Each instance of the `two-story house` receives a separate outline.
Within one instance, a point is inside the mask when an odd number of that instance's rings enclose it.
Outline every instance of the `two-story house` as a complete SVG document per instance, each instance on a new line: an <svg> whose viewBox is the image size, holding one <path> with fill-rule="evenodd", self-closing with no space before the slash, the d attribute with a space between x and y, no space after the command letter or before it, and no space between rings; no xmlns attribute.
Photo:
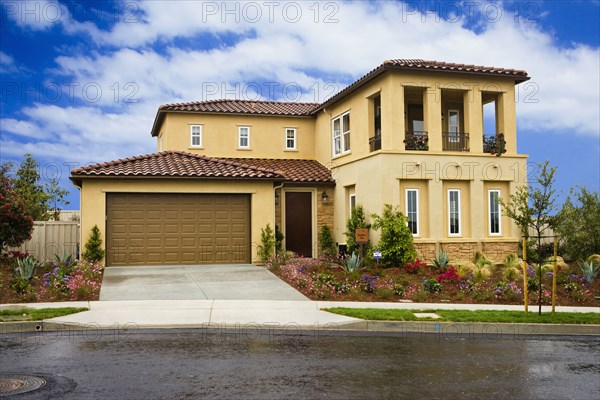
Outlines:
<svg viewBox="0 0 600 400"><path fill-rule="evenodd" d="M202 263L246 263L255 261L262 227L278 225L284 235L284 248L306 256L317 256L318 233L322 225L330 226L339 245L345 244L345 225L353 207L360 203L368 214L381 212L385 203L400 207L408 219L420 257L429 261L438 249L448 251L452 260L468 260L477 249L496 259L517 250L520 231L503 213L498 199L506 200L525 180L527 156L516 153L516 85L529 79L525 71L418 60L388 60L322 104L236 100L220 100L162 105L158 111L150 134L157 139L158 152L74 169L71 179L81 190L81 222L84 241L93 225L100 226L107 251L107 265L195 264ZM489 137L484 136L484 106L493 111L495 128ZM372 241L377 242L378 232L371 232Z"/></svg>

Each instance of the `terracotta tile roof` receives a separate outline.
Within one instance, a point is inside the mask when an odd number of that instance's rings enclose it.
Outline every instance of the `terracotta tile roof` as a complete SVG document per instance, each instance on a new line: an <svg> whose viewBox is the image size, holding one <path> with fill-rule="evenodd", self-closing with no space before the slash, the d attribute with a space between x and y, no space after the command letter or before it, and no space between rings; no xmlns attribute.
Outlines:
<svg viewBox="0 0 600 400"><path fill-rule="evenodd" d="M256 166L246 165L234 160L220 159L178 151L166 151L161 153L148 154L91 165L75 169L71 173L72 177L96 177L100 176L123 177L192 177L215 178L238 178L261 179L279 179L283 177L275 171Z"/></svg>
<svg viewBox="0 0 600 400"><path fill-rule="evenodd" d="M203 101L195 102L167 104L159 106L159 110L164 111L198 112L217 113L233 113L288 116L311 116L312 111L319 106L319 103L284 102L264 101L240 100L226 99L219 100Z"/></svg>
<svg viewBox="0 0 600 400"><path fill-rule="evenodd" d="M249 159L233 158L220 158L203 156L180 151L166 151L161 153L148 154L91 165L75 169L71 173L71 179L75 181L91 177L141 177L160 178L171 177L217 179L255 179L279 181L294 183L316 183L335 184L330 171L326 167L314 160Z"/></svg>
<svg viewBox="0 0 600 400"><path fill-rule="evenodd" d="M313 110L314 114L332 104L351 93L365 84L387 71L394 70L412 70L436 72L440 72L476 75L496 76L512 78L517 83L521 83L530 79L526 71L520 70L491 67L423 60L419 59L395 59L386 61L357 80L339 92L323 102L319 107Z"/></svg>
<svg viewBox="0 0 600 400"><path fill-rule="evenodd" d="M236 161L243 164L275 171L284 177L285 182L292 183L335 183L330 170L315 160L289 159L266 159L254 158L240 159L228 158L229 161Z"/></svg>

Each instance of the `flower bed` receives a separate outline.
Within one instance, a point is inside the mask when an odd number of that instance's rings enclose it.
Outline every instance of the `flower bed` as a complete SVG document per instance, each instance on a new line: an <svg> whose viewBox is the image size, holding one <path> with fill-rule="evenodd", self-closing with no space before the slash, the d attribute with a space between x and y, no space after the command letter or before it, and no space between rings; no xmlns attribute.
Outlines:
<svg viewBox="0 0 600 400"><path fill-rule="evenodd" d="M292 258L288 260L278 260L269 264L270 269L279 277L313 300L364 301L394 301L470 303L499 304L523 304L523 277L519 276L512 280L506 280L502 265L491 266L489 275L478 270L466 273L464 268L449 266L441 270L420 261L398 268L383 268L373 266L350 272L345 270L336 262L306 258ZM557 275L557 306L596 306L600 304L594 297L600 295L600 282L588 283L576 270L576 266L567 266L560 269ZM537 304L539 283L533 275L535 272L531 266L528 279L530 305ZM542 283L542 300L545 305L551 304L551 291L552 273L546 272Z"/></svg>
<svg viewBox="0 0 600 400"><path fill-rule="evenodd" d="M58 259L53 262L42 263L35 268L32 279L18 279L15 269L17 259L27 255L15 254L13 256L0 258L0 303L45 302L91 300L98 300L101 286L103 271L103 266L97 262L92 262L85 260L73 261L69 259L63 260Z"/></svg>

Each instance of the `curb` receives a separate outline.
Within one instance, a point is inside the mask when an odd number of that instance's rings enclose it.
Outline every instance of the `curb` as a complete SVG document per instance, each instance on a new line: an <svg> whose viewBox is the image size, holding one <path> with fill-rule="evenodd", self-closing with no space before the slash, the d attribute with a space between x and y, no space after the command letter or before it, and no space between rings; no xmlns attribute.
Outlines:
<svg viewBox="0 0 600 400"><path fill-rule="evenodd" d="M596 336L600 339L600 325L590 324L538 324L516 323L484 323L416 321L383 321L366 320L341 324L332 323L328 324L303 326L295 324L263 324L251 323L215 324L207 323L203 324L161 325L139 325L132 323L121 326L102 326L94 324L60 323L49 321L0 322L0 337L5 334L34 333L38 332L87 331L117 331L130 334L142 329L183 329L216 330L233 330L245 333L268 330L285 332L302 331L323 331L344 333L359 332L412 334L434 335L450 339L459 339L480 337L497 338L504 336L533 336L537 335L560 336Z"/></svg>

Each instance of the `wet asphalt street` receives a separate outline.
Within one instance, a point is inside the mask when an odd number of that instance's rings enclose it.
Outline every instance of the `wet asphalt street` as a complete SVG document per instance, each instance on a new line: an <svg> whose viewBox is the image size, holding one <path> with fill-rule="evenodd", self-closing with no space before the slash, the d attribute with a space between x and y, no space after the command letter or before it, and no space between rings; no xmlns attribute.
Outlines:
<svg viewBox="0 0 600 400"><path fill-rule="evenodd" d="M195 399L212 398L235 399L560 399L600 399L600 337L537 337L413 334L377 335L361 333L229 330L124 330L0 335L0 374L36 375L47 380L47 385L36 391L7 398L24 399Z"/></svg>

